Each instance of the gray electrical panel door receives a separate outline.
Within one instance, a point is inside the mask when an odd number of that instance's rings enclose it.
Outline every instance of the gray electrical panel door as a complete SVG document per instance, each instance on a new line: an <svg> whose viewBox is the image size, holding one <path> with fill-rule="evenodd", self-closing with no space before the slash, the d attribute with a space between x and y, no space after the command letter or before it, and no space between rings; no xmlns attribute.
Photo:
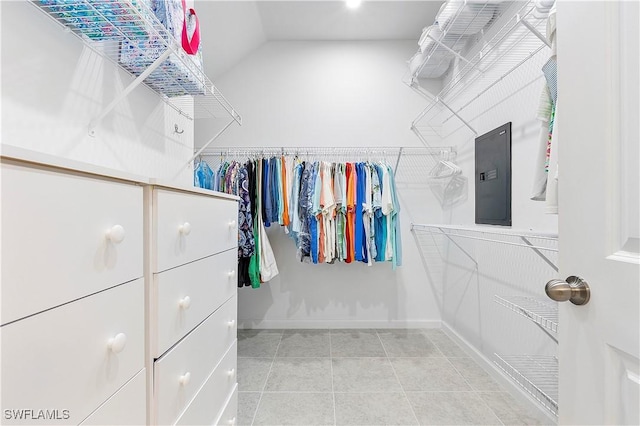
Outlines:
<svg viewBox="0 0 640 426"><path fill-rule="evenodd" d="M475 139L475 223L511 226L512 222L511 211L511 122L502 126Z"/></svg>

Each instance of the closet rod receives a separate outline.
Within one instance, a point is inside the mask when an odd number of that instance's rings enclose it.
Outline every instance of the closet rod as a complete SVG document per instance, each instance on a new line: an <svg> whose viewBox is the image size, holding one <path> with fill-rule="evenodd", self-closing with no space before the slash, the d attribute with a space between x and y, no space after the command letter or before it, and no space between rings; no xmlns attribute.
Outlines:
<svg viewBox="0 0 640 426"><path fill-rule="evenodd" d="M406 156L443 156L455 153L455 149L449 146L445 147L376 147L369 149L364 149L360 147L217 147L210 149L202 149L198 150L194 158L199 155L208 156L236 156L253 155L257 154L262 155L302 155L336 157L335 156L355 155L361 158L371 155Z"/></svg>

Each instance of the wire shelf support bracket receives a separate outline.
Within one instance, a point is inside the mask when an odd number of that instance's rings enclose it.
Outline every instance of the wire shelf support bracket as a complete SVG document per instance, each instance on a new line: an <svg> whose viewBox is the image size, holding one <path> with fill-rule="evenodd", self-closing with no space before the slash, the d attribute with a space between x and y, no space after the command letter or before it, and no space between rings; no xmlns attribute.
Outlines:
<svg viewBox="0 0 640 426"><path fill-rule="evenodd" d="M90 50L135 77L124 89L115 95L114 99L88 123L88 134L94 138L98 124L136 88L142 84L159 95L160 99L179 114L191 120L198 118L222 118L228 116L238 125L242 125L242 117L209 79L193 56L187 55L173 35L159 20L146 2L137 0L76 0L72 2L30 0L31 5L46 15L66 32L74 35Z"/></svg>

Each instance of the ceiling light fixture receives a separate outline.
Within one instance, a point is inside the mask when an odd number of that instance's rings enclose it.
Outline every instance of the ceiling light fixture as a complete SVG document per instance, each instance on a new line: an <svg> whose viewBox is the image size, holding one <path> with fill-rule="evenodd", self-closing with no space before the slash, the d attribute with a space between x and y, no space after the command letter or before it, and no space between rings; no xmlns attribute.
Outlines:
<svg viewBox="0 0 640 426"><path fill-rule="evenodd" d="M362 1L363 0L346 0L346 4L348 8L352 9L356 9L357 8L361 5Z"/></svg>

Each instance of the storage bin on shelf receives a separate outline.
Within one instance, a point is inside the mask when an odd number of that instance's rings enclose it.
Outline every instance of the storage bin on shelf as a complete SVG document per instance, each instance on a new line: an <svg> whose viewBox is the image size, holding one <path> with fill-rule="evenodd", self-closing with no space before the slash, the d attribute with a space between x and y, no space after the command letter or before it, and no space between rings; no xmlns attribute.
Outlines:
<svg viewBox="0 0 640 426"><path fill-rule="evenodd" d="M52 0L40 0L41 7L51 14L58 20L77 32L95 41L104 41L118 39L125 37L132 38L149 36L143 17L150 15L150 10L144 1L134 0L108 0L86 1Z"/></svg>
<svg viewBox="0 0 640 426"><path fill-rule="evenodd" d="M162 25L167 29L162 38L155 36L135 41L123 40L121 46L119 60L123 67L135 75L139 75L157 59L166 49L175 45L181 39L185 13L181 0L175 1L153 0L151 4L153 12ZM202 48L200 44L196 55L189 55L179 46L164 62L145 79L145 84L169 97L187 95L206 95L206 79L203 69ZM188 33L194 33L194 21L188 20Z"/></svg>
<svg viewBox="0 0 640 426"><path fill-rule="evenodd" d="M201 50L200 48L197 55L188 55L180 49L173 53L155 70L145 79L145 83L153 89L169 97L188 95L206 95L205 79ZM149 39L149 40L132 43L124 39L121 45L119 61L124 68L136 76L140 75L146 69L166 50L166 43L157 39Z"/></svg>

